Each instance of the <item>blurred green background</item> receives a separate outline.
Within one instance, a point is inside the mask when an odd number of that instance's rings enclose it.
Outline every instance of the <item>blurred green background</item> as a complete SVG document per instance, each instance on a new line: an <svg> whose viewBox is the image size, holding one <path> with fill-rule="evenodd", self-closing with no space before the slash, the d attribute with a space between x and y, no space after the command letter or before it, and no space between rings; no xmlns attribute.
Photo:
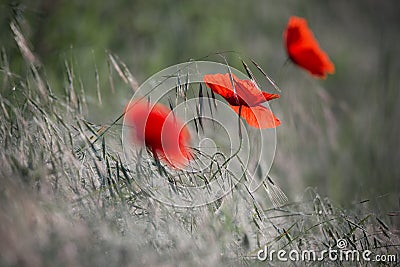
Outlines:
<svg viewBox="0 0 400 267"><path fill-rule="evenodd" d="M400 67L400 6L397 1L360 0L356 1L319 1L315 0L297 1L260 0L240 1L216 1L212 0L194 1L158 1L152 0L130 1L113 1L43 0L9 1L1 0L0 5L0 44L8 58L12 72L23 75L27 70L14 41L9 25L12 20L17 21L34 51L43 64L42 68L53 91L62 96L66 79L65 62L73 66L77 81L81 80L86 92L90 106L87 118L96 123L108 123L118 116L133 92L126 85L116 82L115 93L111 91L109 83L109 71L106 51L110 51L124 61L139 83L163 68L191 59L200 58L212 52L232 50L238 51L256 60L276 81L283 90L281 99L272 103L272 107L283 123L278 129L278 145L275 163L271 172L291 200L299 198L307 187L317 187L319 192L344 206L366 199L384 198L387 209L399 208L400 176L399 166L400 160L400 95L399 91ZM302 70L291 64L284 64L287 59L282 43L282 32L290 15L298 15L306 18L323 48L330 56L336 67L336 73L325 80L315 80ZM96 95L96 68L99 74L103 102L99 105ZM12 85L7 85L1 90L10 90Z"/></svg>

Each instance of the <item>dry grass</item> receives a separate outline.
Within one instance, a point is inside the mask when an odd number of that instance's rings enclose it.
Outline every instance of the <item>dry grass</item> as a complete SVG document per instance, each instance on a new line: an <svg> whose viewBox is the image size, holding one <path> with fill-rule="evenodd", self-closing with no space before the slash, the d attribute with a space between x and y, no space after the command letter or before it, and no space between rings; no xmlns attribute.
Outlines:
<svg viewBox="0 0 400 267"><path fill-rule="evenodd" d="M310 188L305 192L303 200L274 208L268 208L267 193L261 189L252 194L241 181L229 195L210 205L191 209L174 207L161 204L151 198L135 184L135 170L148 168L137 162L128 164L122 160L121 141L117 123L108 126L91 124L85 117L86 97L84 90L75 79L72 66L66 64L66 76L65 95L61 97L54 95L41 70L39 61L29 49L17 26L12 25L13 31L27 66L27 73L14 73L8 64L6 54L2 54L1 74L3 81L0 97L0 160L1 197L0 216L0 266L173 266L179 264L183 266L267 265L254 258L258 250L266 245L274 249L314 249L318 251L336 246L336 239L343 238L347 240L351 249L361 250L370 249L373 253L396 254L400 244L397 226L376 215L377 206L371 201L354 204L351 210L342 210ZM127 68L110 55L110 64L123 80L133 87L137 86ZM325 263L329 265L342 265L340 261L332 262L325 258Z"/></svg>

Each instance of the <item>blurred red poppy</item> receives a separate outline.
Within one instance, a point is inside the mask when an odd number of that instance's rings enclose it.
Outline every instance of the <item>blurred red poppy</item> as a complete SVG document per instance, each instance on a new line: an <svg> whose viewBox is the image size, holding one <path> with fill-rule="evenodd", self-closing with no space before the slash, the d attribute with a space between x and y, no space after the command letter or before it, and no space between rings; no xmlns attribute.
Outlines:
<svg viewBox="0 0 400 267"><path fill-rule="evenodd" d="M204 82L213 92L218 94L228 101L232 109L242 117L251 126L258 128L274 128L280 125L280 121L276 118L272 112L261 104L272 99L279 98L279 94L271 94L261 91L253 80L240 80L233 74L225 73L227 74L209 74L204 76Z"/></svg>
<svg viewBox="0 0 400 267"><path fill-rule="evenodd" d="M188 146L191 138L189 131L185 125L179 121L169 109L163 105L158 103L153 105L145 101L133 101L126 108L124 118L125 126L132 127L133 139L136 143L143 144L153 153L153 156L163 160L173 167L182 167L187 164L191 156L191 154Z"/></svg>
<svg viewBox="0 0 400 267"><path fill-rule="evenodd" d="M327 74L332 74L335 72L335 68L328 56L320 47L312 32L309 28L306 20L303 18L292 16L289 21L283 35L284 40L289 57L294 63L311 73L313 76L321 78L326 78Z"/></svg>

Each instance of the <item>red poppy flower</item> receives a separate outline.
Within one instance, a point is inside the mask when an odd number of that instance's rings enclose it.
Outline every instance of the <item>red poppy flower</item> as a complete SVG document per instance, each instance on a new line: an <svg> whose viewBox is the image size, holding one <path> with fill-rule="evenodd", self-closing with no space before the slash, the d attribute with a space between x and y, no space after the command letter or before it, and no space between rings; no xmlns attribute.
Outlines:
<svg viewBox="0 0 400 267"><path fill-rule="evenodd" d="M253 80L240 80L233 74L225 73L227 74L209 74L204 76L204 82L213 92L219 94L227 100L233 110L241 116L251 126L258 128L274 128L280 125L280 121L276 118L272 112L261 104L272 99L279 98L279 94L271 94L261 91Z"/></svg>
<svg viewBox="0 0 400 267"><path fill-rule="evenodd" d="M328 56L320 47L312 32L309 28L305 19L300 17L292 16L289 20L288 24L284 32L283 36L287 51L290 58L294 63L303 68L315 76L321 78L326 78L327 74L332 74L335 72L335 68Z"/></svg>
<svg viewBox="0 0 400 267"><path fill-rule="evenodd" d="M188 146L190 139L190 135L188 130L171 112L168 108L163 105L158 103L153 105L145 101L136 101L129 104L126 108L124 118L125 125L133 128L133 140L137 143L146 145L155 157L162 159L173 167L182 167L187 164L191 156Z"/></svg>

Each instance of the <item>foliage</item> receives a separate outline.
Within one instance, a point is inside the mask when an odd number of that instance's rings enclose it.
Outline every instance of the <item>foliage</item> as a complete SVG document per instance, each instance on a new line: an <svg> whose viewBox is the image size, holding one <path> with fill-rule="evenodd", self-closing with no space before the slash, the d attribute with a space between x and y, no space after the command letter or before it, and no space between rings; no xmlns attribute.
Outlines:
<svg viewBox="0 0 400 267"><path fill-rule="evenodd" d="M253 258L259 249L267 245L275 249L285 248L322 250L330 246L334 247L338 238L345 238L352 248L359 250L370 249L375 253L394 254L398 251L399 241L396 221L398 213L382 213L381 206L388 197L366 200L361 203L349 203L351 210L342 209L311 189L306 190L304 198L276 208L268 208L264 190L251 193L240 182L231 193L218 202L195 209L181 209L167 206L155 201L137 186L132 178L135 169L141 162L127 163L121 159L121 145L118 124L92 124L87 118L88 97L73 64L66 63L64 72L66 79L62 95L54 93L50 84L42 72L42 65L26 44L26 40L17 24L12 24L12 29L22 56L26 72L16 72L8 62L7 53L2 53L2 67L3 88L0 95L0 177L1 181L0 234L0 264L6 266L135 266L175 265L177 261L184 266L266 264ZM121 61L115 60L111 65L114 71L112 78L129 82L126 76L130 74ZM117 76L116 66L124 70ZM116 58L108 53L109 61ZM322 89L318 97L325 97ZM329 264L343 264L338 261Z"/></svg>

